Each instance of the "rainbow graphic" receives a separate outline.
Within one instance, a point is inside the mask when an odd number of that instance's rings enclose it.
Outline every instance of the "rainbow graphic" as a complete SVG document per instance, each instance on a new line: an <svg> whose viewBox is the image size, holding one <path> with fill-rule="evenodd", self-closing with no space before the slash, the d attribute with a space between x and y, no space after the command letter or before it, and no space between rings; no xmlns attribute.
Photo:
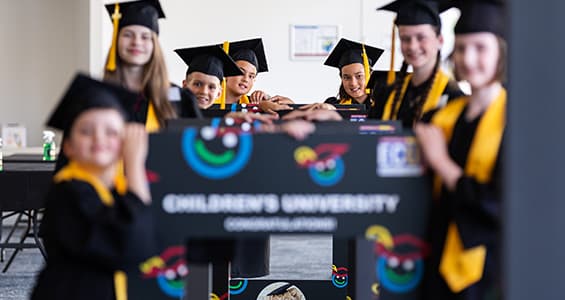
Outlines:
<svg viewBox="0 0 565 300"><path fill-rule="evenodd" d="M345 165L341 156L348 151L349 146L345 144L321 144L313 149L307 146L301 146L294 150L294 159L300 167L307 168L310 176L314 182L321 186L326 187L335 185L342 179L345 172Z"/></svg>
<svg viewBox="0 0 565 300"><path fill-rule="evenodd" d="M193 170L200 175L209 179L216 180L226 179L235 175L243 169L251 157L253 145L251 131L252 126L248 123L241 123L241 126L219 128L220 119L213 119L211 126L202 127L199 132L194 128L188 128L183 132L181 144L182 152L184 159ZM217 151L212 151L209 146L216 146Z"/></svg>
<svg viewBox="0 0 565 300"><path fill-rule="evenodd" d="M386 227L375 225L369 228L366 232L366 238L375 241L375 252L377 259L375 268L377 278L382 288L394 293L406 293L415 289L423 279L424 267L423 259L429 255L429 248L427 244L413 235L407 234L392 236ZM406 249L413 249L412 252L406 252ZM397 249L404 249L402 253Z"/></svg>
<svg viewBox="0 0 565 300"><path fill-rule="evenodd" d="M176 298L181 299L184 295L184 284L189 272L185 259L185 248L182 246L174 246L168 248L162 252L159 256L155 256L147 260L139 266L144 278L155 278L160 289L163 293L172 298Z"/></svg>

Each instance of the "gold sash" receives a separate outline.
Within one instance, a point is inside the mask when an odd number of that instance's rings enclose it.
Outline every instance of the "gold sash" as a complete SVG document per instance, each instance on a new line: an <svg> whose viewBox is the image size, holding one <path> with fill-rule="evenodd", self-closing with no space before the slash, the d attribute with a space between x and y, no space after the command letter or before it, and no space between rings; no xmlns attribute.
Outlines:
<svg viewBox="0 0 565 300"><path fill-rule="evenodd" d="M145 126L148 133L151 133L156 132L160 129L160 125L155 112L154 107L151 101L149 101L147 115Z"/></svg>
<svg viewBox="0 0 565 300"><path fill-rule="evenodd" d="M483 244L469 249L465 249L460 236L455 222L450 222L448 229L447 236L439 268L442 275L450 289L456 293L460 292L471 285L479 281L482 277L486 256L486 248Z"/></svg>
<svg viewBox="0 0 565 300"><path fill-rule="evenodd" d="M422 111L422 115L429 111L434 109L438 107L442 95L449 81L449 77L442 70L438 70L436 73L433 84L424 103ZM396 120L398 116L396 115L392 116L392 108L394 100L395 94L394 90L389 96L384 110L382 120ZM398 112L401 105L404 100L405 93L412 77L412 74L406 75L401 89L400 100L394 110L394 111Z"/></svg>
<svg viewBox="0 0 565 300"><path fill-rule="evenodd" d="M113 206L115 200L107 186L98 178L82 168L83 167L70 160L68 164L55 174L54 179L55 184L65 181L69 181L74 179L86 182L93 187L104 205L109 206ZM114 287L116 296L116 300L127 300L127 275L122 271L119 270L114 272ZM127 186L125 177L123 176L123 172L118 172L114 180L116 189L120 195L126 194L125 193Z"/></svg>
<svg viewBox="0 0 565 300"><path fill-rule="evenodd" d="M502 89L497 97L489 106L480 120L470 148L467 161L463 172L468 176L475 178L480 183L485 183L490 181L492 172L497 158L505 126L506 104L506 90ZM446 141L450 141L452 136L454 126L468 102L468 97L464 96L452 101L432 117L432 124L436 125L443 131Z"/></svg>
<svg viewBox="0 0 565 300"><path fill-rule="evenodd" d="M480 120L470 148L467 161L464 170L465 175L472 177L480 183L486 183L490 181L500 147L505 126L506 104L506 90L502 89L497 97L489 106ZM456 223L452 221L449 226L440 264L440 272L453 292L459 292L477 282L482 278L486 256L486 247L481 245L468 249L464 249ZM460 97L447 105L432 117L432 123L440 128L443 132L447 141L451 140L455 124L468 103L468 97ZM437 175L434 179L434 192L437 197L441 191L441 178Z"/></svg>
<svg viewBox="0 0 565 300"><path fill-rule="evenodd" d="M241 95L239 102L237 103L242 104L250 104L250 101L247 95L243 95L242 97Z"/></svg>

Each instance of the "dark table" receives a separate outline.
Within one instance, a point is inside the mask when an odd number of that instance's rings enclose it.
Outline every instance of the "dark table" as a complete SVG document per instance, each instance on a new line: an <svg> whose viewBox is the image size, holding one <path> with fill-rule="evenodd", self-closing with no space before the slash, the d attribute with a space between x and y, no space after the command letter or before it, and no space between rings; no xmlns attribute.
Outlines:
<svg viewBox="0 0 565 300"><path fill-rule="evenodd" d="M6 272L16 255L21 249L28 248L39 248L44 257L46 256L44 249L38 237L39 214L44 207L44 199L50 185L55 165L55 161L43 161L41 155L37 154L16 154L4 157L4 169L0 174L0 223L1 229L3 219L13 216L17 216L16 220L10 229L7 237L2 241L2 232L0 229L0 258L3 262L4 249L15 249L2 272ZM17 243L9 242L17 226L24 221L26 222L25 232ZM25 243L26 238L30 236L34 238L32 243Z"/></svg>

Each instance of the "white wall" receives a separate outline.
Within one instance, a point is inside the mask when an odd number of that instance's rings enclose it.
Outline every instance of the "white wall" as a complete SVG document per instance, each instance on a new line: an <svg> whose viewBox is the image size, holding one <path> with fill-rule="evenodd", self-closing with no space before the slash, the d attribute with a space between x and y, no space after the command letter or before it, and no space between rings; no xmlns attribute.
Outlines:
<svg viewBox="0 0 565 300"><path fill-rule="evenodd" d="M304 103L319 101L336 94L339 82L337 69L323 66L324 59L305 61L294 61L289 59L289 28L291 24L301 24L340 25L342 37L361 41L389 50L391 26L394 15L386 12L376 12L375 9L391 0L298 0L276 1L270 0L212 1L160 0L168 18L161 21L161 43L165 52L171 80L178 84L183 80L186 67L173 51L177 48L257 37L263 37L267 53L270 72L260 75L255 88L264 90L272 94L285 95ZM0 90L4 92L0 97L0 123L18 122L28 127L28 145L36 146L41 144L41 132L45 120L76 70L90 71L95 77L101 75L112 32L111 23L103 5L114 0L25 0L13 1L3 0L0 16L0 39L4 42L0 49ZM387 69L390 54L387 50L374 69ZM398 57L397 66L402 61Z"/></svg>
<svg viewBox="0 0 565 300"><path fill-rule="evenodd" d="M2 0L2 8L0 12L0 64L0 123L21 123L27 127L27 146L41 146L41 132L46 119L61 95L68 82L77 70L88 70L89 45L88 40L88 0L24 0L12 1Z"/></svg>
<svg viewBox="0 0 565 300"><path fill-rule="evenodd" d="M217 1L160 0L167 18L160 21L161 30L160 41L165 53L171 81L180 84L186 71L186 66L173 50L177 48L216 43L256 37L262 37L265 45L270 72L259 75L255 88L264 90L271 94L281 94L303 103L321 101L328 97L336 94L339 86L339 78L337 70L323 65L323 59L304 61L289 60L289 28L291 24L299 24L340 25L342 37L360 41L364 23L362 9L371 1L365 0L291 0L283 1L261 0ZM113 0L90 0L101 4L92 5L92 33L100 37L92 39L93 53L90 65L97 65L100 71L110 43L112 30L110 21L100 2L112 4ZM94 27L102 29L94 33Z"/></svg>

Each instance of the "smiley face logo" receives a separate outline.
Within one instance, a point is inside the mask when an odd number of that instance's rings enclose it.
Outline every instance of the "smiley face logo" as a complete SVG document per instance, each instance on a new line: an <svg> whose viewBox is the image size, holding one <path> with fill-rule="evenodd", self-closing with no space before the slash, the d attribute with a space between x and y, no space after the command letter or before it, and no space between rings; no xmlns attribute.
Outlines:
<svg viewBox="0 0 565 300"><path fill-rule="evenodd" d="M348 282L348 269L345 267L339 267L339 268L334 265L332 267L332 282L335 287L339 288L343 288L347 286Z"/></svg>
<svg viewBox="0 0 565 300"><path fill-rule="evenodd" d="M188 165L198 174L209 179L217 180L229 178L242 170L250 159L252 152L252 136L250 132L251 126L249 123L241 123L242 126L218 129L219 120L214 120L211 126L202 127L199 131L195 128L188 128L183 132L181 144L182 152L184 158Z"/></svg>
<svg viewBox="0 0 565 300"><path fill-rule="evenodd" d="M406 293L411 291L418 286L422 279L424 271L424 265L423 260L429 253L429 248L427 244L413 235L407 234L392 236L386 228L377 225L371 227L367 230L366 237L375 240L375 253L377 256L376 271L376 275L379 280L382 287L387 290L396 293Z"/></svg>
<svg viewBox="0 0 565 300"><path fill-rule="evenodd" d="M161 255L152 257L140 265L140 269L145 278L155 278L161 291L172 298L182 298L184 295L184 290L185 280L189 272L184 258L185 248L181 246L176 246L166 249Z"/></svg>
<svg viewBox="0 0 565 300"><path fill-rule="evenodd" d="M344 144L321 144L313 149L307 146L302 146L295 149L294 154L295 160L300 167L307 168L309 174L313 181L319 185L326 187L335 185L342 179L345 172L345 165L341 156L348 151L349 146Z"/></svg>

